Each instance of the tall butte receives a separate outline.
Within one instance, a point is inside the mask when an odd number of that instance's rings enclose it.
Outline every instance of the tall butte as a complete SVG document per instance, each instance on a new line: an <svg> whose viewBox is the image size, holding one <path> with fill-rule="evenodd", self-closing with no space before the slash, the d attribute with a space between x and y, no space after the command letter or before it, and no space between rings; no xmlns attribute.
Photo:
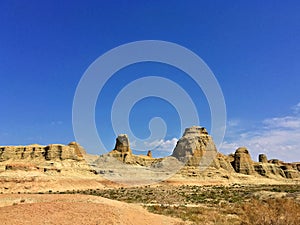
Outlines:
<svg viewBox="0 0 300 225"><path fill-rule="evenodd" d="M172 154L172 156L176 158L180 161L182 162L186 162L187 167L188 166L199 166L200 162L204 155L215 155L217 154L217 150L212 138L204 127L197 126L193 126L189 128L186 128L184 133L183 135L179 140Z"/></svg>

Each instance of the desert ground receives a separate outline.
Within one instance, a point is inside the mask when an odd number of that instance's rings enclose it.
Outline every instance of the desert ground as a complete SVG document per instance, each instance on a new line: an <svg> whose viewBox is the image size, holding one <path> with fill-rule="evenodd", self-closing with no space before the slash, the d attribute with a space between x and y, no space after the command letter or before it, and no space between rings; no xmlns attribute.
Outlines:
<svg viewBox="0 0 300 225"><path fill-rule="evenodd" d="M31 173L22 171L13 171L2 173L0 180L1 187L0 204L0 218L1 224L60 224L64 225L71 224L88 224L92 225L99 224L155 224L290 224L300 224L300 180L281 180L259 179L253 176L240 175L229 183L214 178L210 180L188 179L176 176L160 183L143 186L131 186L113 182L96 175L86 175L73 173L63 176L59 175Z"/></svg>
<svg viewBox="0 0 300 225"><path fill-rule="evenodd" d="M1 196L0 203L0 218L1 224L16 224L59 224L63 225L76 224L129 224L180 224L180 219L172 218L165 216L151 213L139 205L130 204L95 196L75 194L52 195L50 194L5 194Z"/></svg>

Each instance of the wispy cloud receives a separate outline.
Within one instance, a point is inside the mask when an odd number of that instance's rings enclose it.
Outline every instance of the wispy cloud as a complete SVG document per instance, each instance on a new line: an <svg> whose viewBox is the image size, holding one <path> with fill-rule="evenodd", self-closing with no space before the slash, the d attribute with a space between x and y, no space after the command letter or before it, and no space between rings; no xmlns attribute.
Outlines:
<svg viewBox="0 0 300 225"><path fill-rule="evenodd" d="M257 155L261 153L266 153L269 158L278 158L287 161L300 161L300 114L296 113L295 109L298 108L300 109L300 103L292 108L292 112L289 115L281 117L268 118L258 123L258 126L254 129L246 131L239 130L239 126L228 126L229 131L227 137L222 146L220 150L225 153L229 153L234 152L237 147L242 146L246 146L250 151L252 155L253 159L257 160Z"/></svg>
<svg viewBox="0 0 300 225"><path fill-rule="evenodd" d="M51 121L51 125L54 126L58 126L63 124L63 121Z"/></svg>
<svg viewBox="0 0 300 225"><path fill-rule="evenodd" d="M292 107L293 113L296 114L300 114L300 101L299 103Z"/></svg>
<svg viewBox="0 0 300 225"><path fill-rule="evenodd" d="M240 120L238 119L232 119L227 121L227 126L230 127L236 127L240 125Z"/></svg>
<svg viewBox="0 0 300 225"><path fill-rule="evenodd" d="M151 141L147 141L143 142L143 144L142 151L137 150L136 147L136 141L132 141L130 144L135 154L146 154L148 150L151 150L154 157L163 157L170 156L172 153L177 143L178 139L177 138L174 138L170 139L166 139L168 140L163 139L159 139Z"/></svg>
<svg viewBox="0 0 300 225"><path fill-rule="evenodd" d="M177 138L173 138L169 140L164 140L162 139L147 143L148 142L143 143L150 149L153 149L154 147L154 150L166 153L172 153L177 143L178 139Z"/></svg>
<svg viewBox="0 0 300 225"><path fill-rule="evenodd" d="M294 116L287 116L283 117L279 117L267 119L263 121L263 123L266 127L267 128L272 129L276 128L289 129L295 129L300 128L300 117Z"/></svg>

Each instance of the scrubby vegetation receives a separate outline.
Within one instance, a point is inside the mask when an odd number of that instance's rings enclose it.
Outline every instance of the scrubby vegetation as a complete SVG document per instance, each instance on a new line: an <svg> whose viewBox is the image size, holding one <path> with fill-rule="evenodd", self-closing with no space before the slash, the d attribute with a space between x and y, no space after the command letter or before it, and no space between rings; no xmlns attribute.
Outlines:
<svg viewBox="0 0 300 225"><path fill-rule="evenodd" d="M300 205L298 201L298 203L294 200L290 198L280 198L276 199L269 199L264 201L260 201L256 199L252 199L252 200L242 205L242 225L288 225L286 224L293 225L300 224Z"/></svg>
<svg viewBox="0 0 300 225"><path fill-rule="evenodd" d="M132 203L137 203L141 204L151 212L180 218L193 224L216 224L263 225L279 225L283 224L294 225L300 224L300 185L235 185L227 186L201 186L187 185L177 186L163 185L155 187L150 186L112 189L93 189L77 191L78 190L71 190L63 193L77 193L95 195L111 199Z"/></svg>

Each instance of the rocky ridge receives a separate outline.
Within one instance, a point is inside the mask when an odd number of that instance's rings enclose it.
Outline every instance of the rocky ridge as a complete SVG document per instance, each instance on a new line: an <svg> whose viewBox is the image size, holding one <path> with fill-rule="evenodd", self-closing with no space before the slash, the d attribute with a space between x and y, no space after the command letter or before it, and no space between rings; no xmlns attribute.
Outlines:
<svg viewBox="0 0 300 225"><path fill-rule="evenodd" d="M212 137L210 136L205 128L197 126L194 126L186 129L183 135L179 140L171 156L166 158L172 161L177 160L185 164L178 172L180 174L184 176L193 177L201 176L200 175L204 169L213 169L213 171L222 170L229 174L235 173L247 175L261 176L269 178L300 178L300 163L286 163L275 159L267 160L267 156L264 154L259 154L259 162L253 161L247 148L245 147L239 147L234 154L225 155L217 151L217 150ZM164 163L165 159L156 159L146 156L137 156L132 154L127 135L120 135L116 140L116 148L109 153L110 156L114 157L127 164L136 165L160 167L164 167Z"/></svg>
<svg viewBox="0 0 300 225"><path fill-rule="evenodd" d="M67 145L56 144L52 144L45 146L36 144L25 146L0 146L0 171L15 170L22 170L31 171L35 170L45 172L55 172L59 173L65 170L71 170L76 169L89 170L90 168L84 159L85 151L77 142L72 142Z"/></svg>
<svg viewBox="0 0 300 225"><path fill-rule="evenodd" d="M198 178L203 176L203 174L211 176L215 174L223 174L224 179L229 179L231 175L237 174L259 176L270 178L300 178L300 163L286 163L276 159L268 160L266 155L260 154L258 162L253 161L247 148L243 147L238 148L234 154L225 155L217 151L214 141L205 128L197 126L194 126L186 129L183 135L179 140L171 156L163 158L153 158L150 150L147 155L134 155L130 147L130 143L127 134L122 134L117 137L115 147L112 151L95 159L89 161L83 148L77 142L72 142L67 145L52 144L47 146L36 145L22 146L0 146L0 171L19 170L27 171L36 170L48 173L53 172L60 173L66 170L81 170L100 174L116 176L115 171L123 171L117 176L122 176L124 170L128 172L128 177L131 177L139 169L142 173L146 172L155 177L159 174L164 174L165 178L175 171L181 176ZM126 169L123 165L127 165Z"/></svg>

